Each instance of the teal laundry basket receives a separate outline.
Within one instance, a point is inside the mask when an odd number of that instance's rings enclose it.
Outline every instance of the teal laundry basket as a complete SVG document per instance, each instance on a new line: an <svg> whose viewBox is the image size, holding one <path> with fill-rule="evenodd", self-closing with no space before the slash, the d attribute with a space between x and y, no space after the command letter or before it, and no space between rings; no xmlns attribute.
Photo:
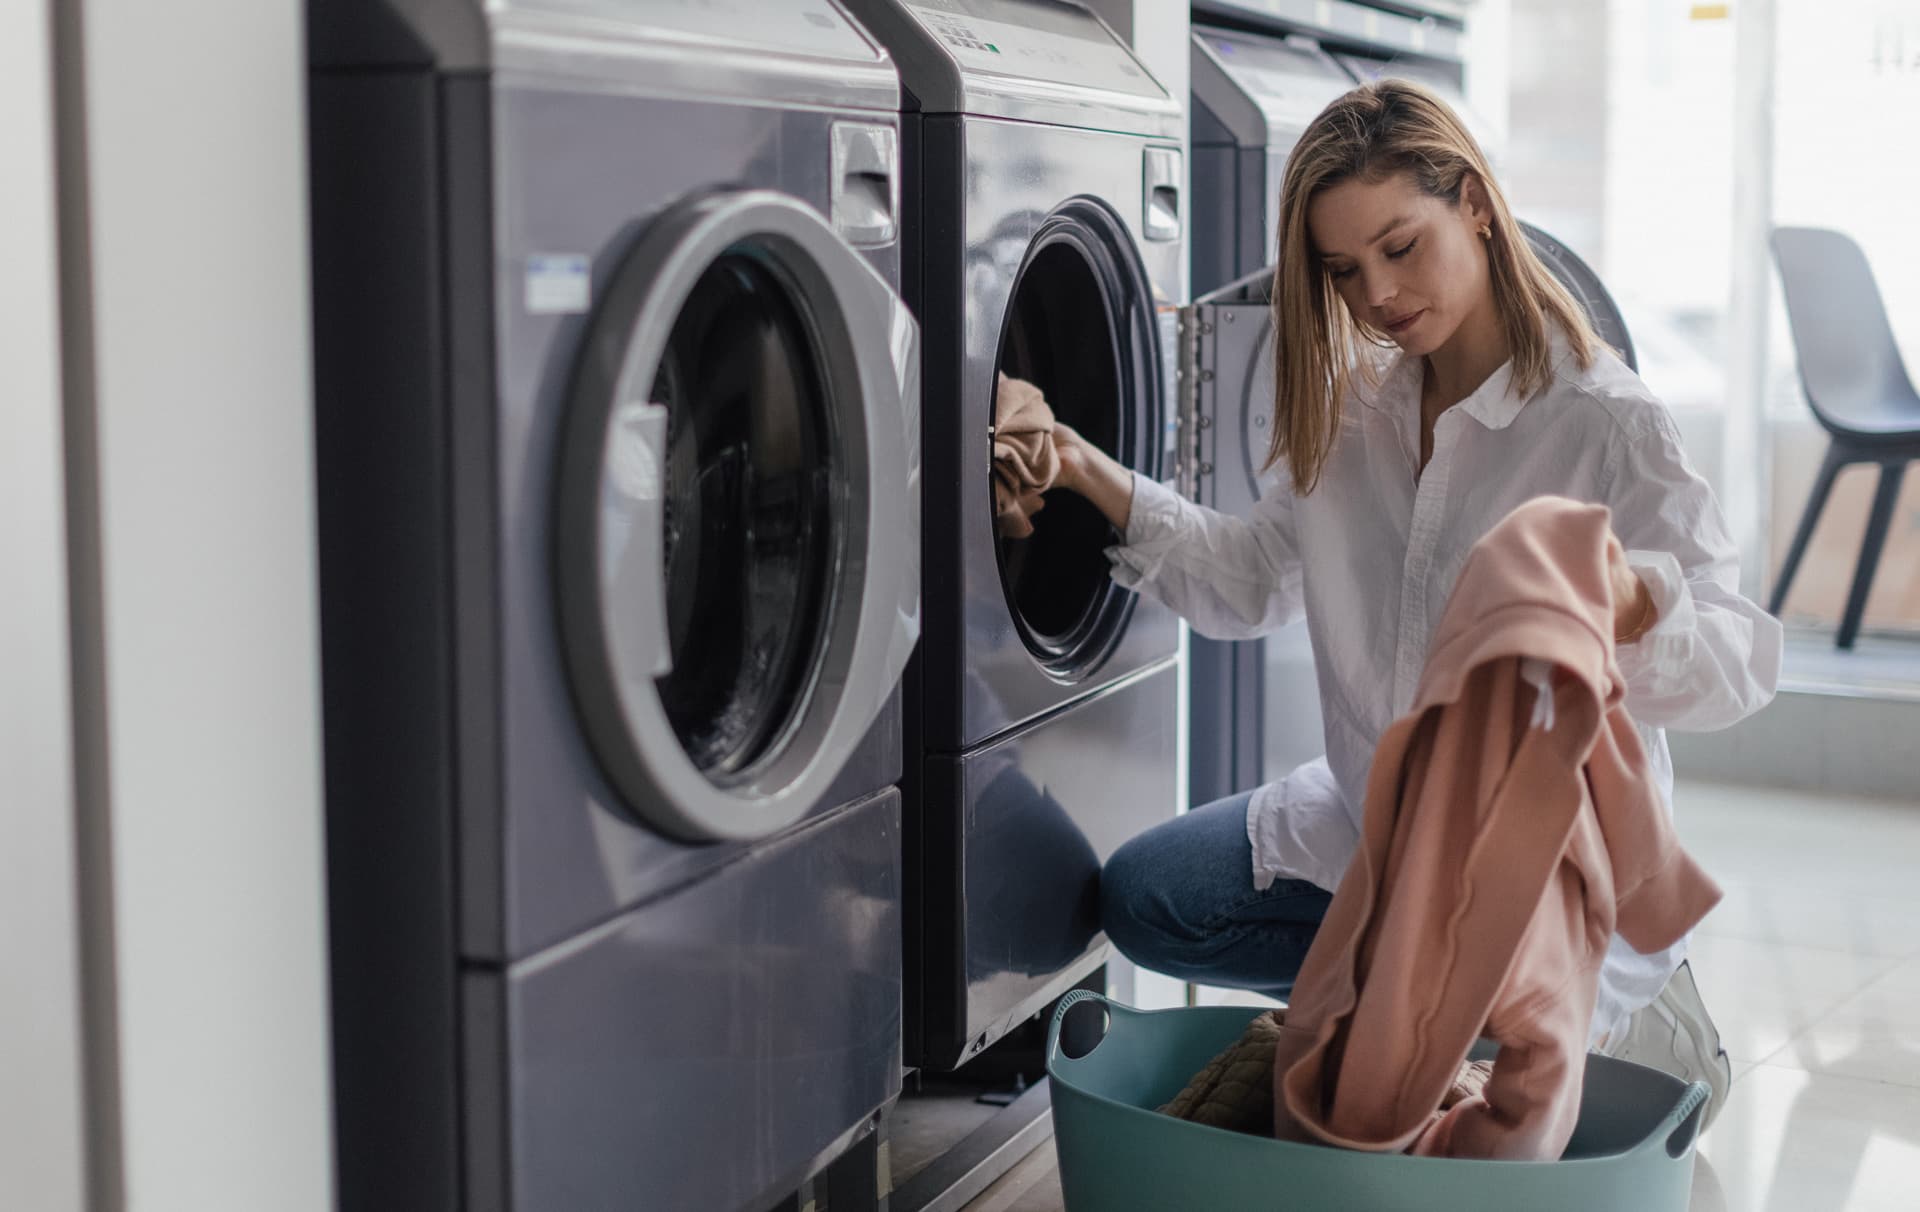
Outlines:
<svg viewBox="0 0 1920 1212"><path fill-rule="evenodd" d="M1048 1029L1047 1054L1057 1153L1067 1212L1639 1212L1686 1212L1689 1205L1695 1140L1709 1089L1639 1065L1591 1054L1588 1058L1578 1125L1562 1160L1551 1162L1486 1161L1367 1153L1269 1139L1178 1120L1157 1113L1209 1060L1240 1037L1255 1013L1244 1007L1205 1007L1143 1012L1082 990L1063 998ZM1069 1057L1060 1048L1061 1024L1070 1007L1096 1001L1108 1018L1104 1038L1083 1057Z"/></svg>

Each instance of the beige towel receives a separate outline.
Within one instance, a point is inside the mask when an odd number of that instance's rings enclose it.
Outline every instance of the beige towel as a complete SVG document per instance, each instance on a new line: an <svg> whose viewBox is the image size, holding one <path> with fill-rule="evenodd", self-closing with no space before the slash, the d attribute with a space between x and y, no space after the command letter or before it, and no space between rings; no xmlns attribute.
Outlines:
<svg viewBox="0 0 1920 1212"><path fill-rule="evenodd" d="M1053 415L1038 387L1000 372L997 385L992 467L995 515L1000 534L1023 539L1033 532L1029 515L1039 507L1041 494L1051 488L1059 472L1059 458L1052 439Z"/></svg>
<svg viewBox="0 0 1920 1212"><path fill-rule="evenodd" d="M1159 1108L1159 1113L1220 1128L1260 1135L1273 1134L1273 1073L1275 1050L1285 1018L1285 1008L1257 1015L1240 1039L1212 1059L1173 1099ZM1481 1093L1491 1071L1491 1061L1464 1061L1441 1105L1434 1113L1436 1119L1458 1103Z"/></svg>

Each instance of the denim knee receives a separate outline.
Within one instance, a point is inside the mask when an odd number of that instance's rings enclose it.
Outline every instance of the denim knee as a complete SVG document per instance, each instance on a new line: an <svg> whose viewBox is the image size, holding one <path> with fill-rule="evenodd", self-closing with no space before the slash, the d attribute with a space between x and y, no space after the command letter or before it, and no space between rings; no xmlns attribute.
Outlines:
<svg viewBox="0 0 1920 1212"><path fill-rule="evenodd" d="M1130 960L1140 962L1163 934L1156 910L1159 900L1156 873L1148 860L1150 848L1131 841L1122 845L1104 864L1100 879L1101 923L1110 941Z"/></svg>

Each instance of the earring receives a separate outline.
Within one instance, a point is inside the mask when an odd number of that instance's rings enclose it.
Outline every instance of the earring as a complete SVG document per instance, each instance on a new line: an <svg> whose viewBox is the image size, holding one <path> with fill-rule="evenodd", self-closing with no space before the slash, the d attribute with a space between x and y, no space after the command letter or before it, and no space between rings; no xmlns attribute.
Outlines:
<svg viewBox="0 0 1920 1212"><path fill-rule="evenodd" d="M1491 239L1491 229L1489 224L1483 224L1479 228L1479 233L1483 239Z"/></svg>

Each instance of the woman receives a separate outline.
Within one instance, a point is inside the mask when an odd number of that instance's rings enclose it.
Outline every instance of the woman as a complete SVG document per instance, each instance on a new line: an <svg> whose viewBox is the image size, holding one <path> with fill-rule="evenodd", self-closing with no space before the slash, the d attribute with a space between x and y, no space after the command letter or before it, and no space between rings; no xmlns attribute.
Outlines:
<svg viewBox="0 0 1920 1212"><path fill-rule="evenodd" d="M1126 539L1110 553L1115 579L1178 610L1204 636L1254 638L1305 614L1321 687L1327 754L1275 784L1202 807L1133 839L1111 858L1103 875L1104 926L1116 947L1145 967L1195 981L1286 994L1354 846L1369 760L1382 730L1409 706L1430 636L1469 548L1498 520L1529 498L1551 493L1607 504L1613 512L1617 658L1651 766L1670 803L1673 769L1663 729L1717 730L1753 712L1772 697L1782 648L1779 624L1737 592L1737 554L1710 488L1690 469L1668 411L1592 332L1579 306L1532 254L1475 142L1446 104L1419 86L1389 79L1351 91L1315 119L1292 154L1283 180L1274 300L1275 422L1271 456L1281 481L1244 520L1215 513L1129 471L1065 427L1055 429L1063 484L1093 501ZM1711 1083L1719 1109L1731 1075L1679 948L1643 957L1615 938L1603 969L1591 1043Z"/></svg>

